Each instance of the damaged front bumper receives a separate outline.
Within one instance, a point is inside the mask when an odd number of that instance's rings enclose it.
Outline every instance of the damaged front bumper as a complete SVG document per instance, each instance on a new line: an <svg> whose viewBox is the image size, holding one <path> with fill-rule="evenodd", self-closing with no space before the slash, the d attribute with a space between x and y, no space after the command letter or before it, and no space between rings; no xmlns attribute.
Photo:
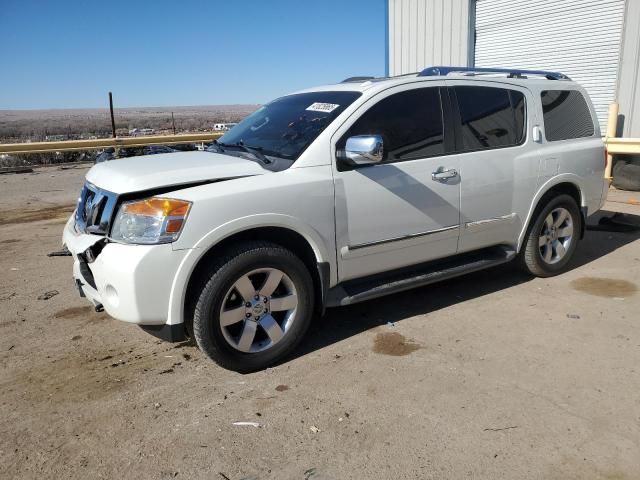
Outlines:
<svg viewBox="0 0 640 480"><path fill-rule="evenodd" d="M131 245L107 242L106 237L75 232L73 214L64 228L63 241L73 256L73 274L74 280L80 291L98 309L103 308L111 316L119 320L140 325L154 335L167 340L178 341L184 338L183 325L166 325L169 310L171 291L174 275L187 252L186 250L174 250L170 244L156 245Z"/></svg>

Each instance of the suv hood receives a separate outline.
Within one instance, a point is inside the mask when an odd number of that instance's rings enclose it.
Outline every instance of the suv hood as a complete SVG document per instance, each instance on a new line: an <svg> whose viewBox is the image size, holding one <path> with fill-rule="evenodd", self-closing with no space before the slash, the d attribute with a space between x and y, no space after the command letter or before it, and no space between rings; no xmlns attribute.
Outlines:
<svg viewBox="0 0 640 480"><path fill-rule="evenodd" d="M261 166L257 162L239 157L207 152L195 151L150 155L113 160L96 165L89 170L86 177L88 181L100 188L118 194L134 192L175 185L185 185L193 183L265 174L271 172Z"/></svg>

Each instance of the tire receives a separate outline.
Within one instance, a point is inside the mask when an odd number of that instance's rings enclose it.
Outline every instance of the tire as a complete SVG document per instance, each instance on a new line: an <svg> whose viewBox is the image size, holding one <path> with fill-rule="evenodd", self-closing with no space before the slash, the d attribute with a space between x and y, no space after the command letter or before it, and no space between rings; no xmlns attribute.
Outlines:
<svg viewBox="0 0 640 480"><path fill-rule="evenodd" d="M247 242L225 252L202 276L196 286L192 331L198 347L220 366L243 373L259 370L270 366L287 356L297 346L309 327L314 309L314 290L311 276L303 262L292 252L276 244L261 242Z"/></svg>
<svg viewBox="0 0 640 480"><path fill-rule="evenodd" d="M563 272L574 253L582 230L582 217L574 198L565 194L561 194L549 199L543 207L538 209L533 222L529 228L519 255L520 263L524 270L538 277L548 277L557 275Z"/></svg>
<svg viewBox="0 0 640 480"><path fill-rule="evenodd" d="M619 158L615 160L613 168L613 184L617 189L631 191L640 191L640 164L637 159L631 158Z"/></svg>

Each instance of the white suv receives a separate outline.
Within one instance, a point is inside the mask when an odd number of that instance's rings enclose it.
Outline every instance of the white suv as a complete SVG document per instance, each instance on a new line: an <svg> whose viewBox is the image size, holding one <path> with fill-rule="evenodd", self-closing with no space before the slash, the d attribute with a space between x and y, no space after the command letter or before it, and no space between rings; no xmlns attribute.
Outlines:
<svg viewBox="0 0 640 480"><path fill-rule="evenodd" d="M207 355L224 367L240 371L260 369L280 360L299 343L315 314L321 315L325 307L345 305L427 284L517 259L532 275L549 276L563 272L583 234L585 218L603 206L608 185L604 178L605 151L594 110L584 90L561 73L537 71L432 67L417 74L393 78L352 78L338 84L304 90L264 105L204 151L171 153L96 164L89 172L75 213L66 225L63 240L74 256L74 278L82 295L117 319L137 324L154 335L176 342L190 335Z"/></svg>

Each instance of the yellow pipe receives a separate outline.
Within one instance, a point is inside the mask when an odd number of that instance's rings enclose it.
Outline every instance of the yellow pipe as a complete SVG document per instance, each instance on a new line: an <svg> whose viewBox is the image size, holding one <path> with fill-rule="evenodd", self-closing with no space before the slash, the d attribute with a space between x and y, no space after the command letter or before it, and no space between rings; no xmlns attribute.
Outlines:
<svg viewBox="0 0 640 480"><path fill-rule="evenodd" d="M636 138L610 138L606 140L607 153L611 154L640 154L640 139Z"/></svg>
<svg viewBox="0 0 640 480"><path fill-rule="evenodd" d="M607 155L605 171L605 178L611 181L612 179L612 173L613 153L620 153L612 151L609 147L610 141L616 137L617 123L619 107L618 103L613 102L609 107L607 130L605 142L607 147Z"/></svg>
<svg viewBox="0 0 640 480"><path fill-rule="evenodd" d="M113 147L140 147L149 145L166 144L174 144L208 142L220 137L222 133L198 133L196 134L162 135L133 137L124 137L82 140L76 140L52 142L38 142L7 144L0 144L0 154L5 153L40 153L87 150L92 150Z"/></svg>

